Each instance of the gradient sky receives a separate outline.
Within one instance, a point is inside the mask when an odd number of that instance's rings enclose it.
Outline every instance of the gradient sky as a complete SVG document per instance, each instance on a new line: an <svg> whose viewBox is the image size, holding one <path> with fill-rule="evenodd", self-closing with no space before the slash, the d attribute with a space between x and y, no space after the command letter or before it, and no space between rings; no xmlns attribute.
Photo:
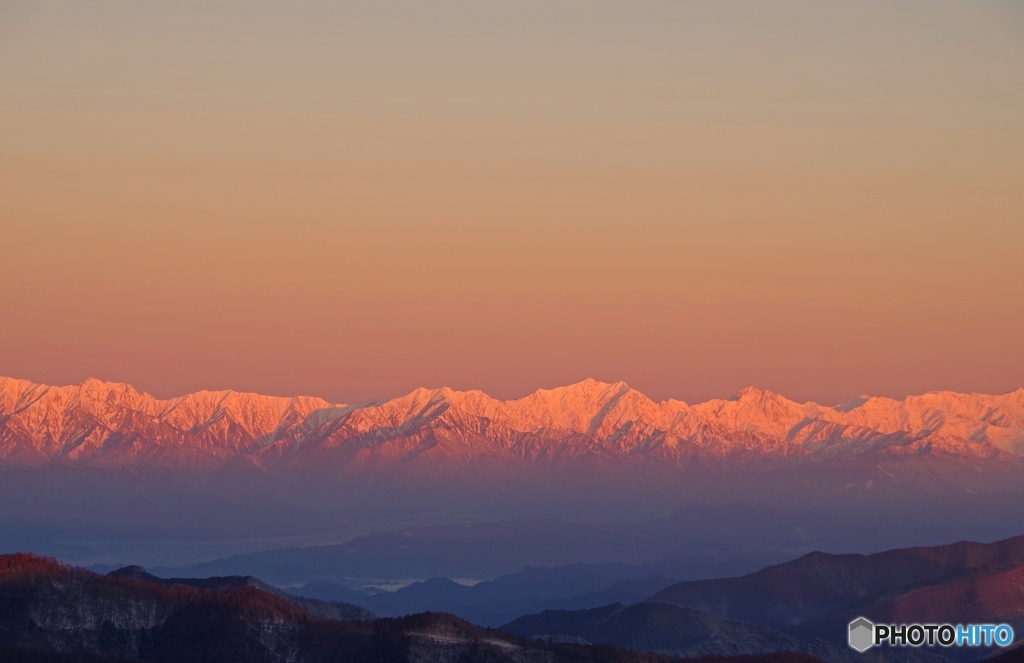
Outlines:
<svg viewBox="0 0 1024 663"><path fill-rule="evenodd" d="M1001 392L1024 386L1024 8L1019 2L445 2L174 2L0 2L0 374L61 385L92 377L128 382L162 397L208 387L318 396L344 403L394 396L419 386L479 388L504 398L589 377L626 381L656 398L704 400L753 384L798 399L837 403L864 393L898 396L937 389Z"/></svg>

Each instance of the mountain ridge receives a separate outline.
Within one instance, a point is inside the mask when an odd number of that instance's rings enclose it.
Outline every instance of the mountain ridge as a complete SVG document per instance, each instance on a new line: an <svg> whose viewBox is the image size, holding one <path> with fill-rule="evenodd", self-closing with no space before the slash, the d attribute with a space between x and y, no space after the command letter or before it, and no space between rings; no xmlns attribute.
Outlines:
<svg viewBox="0 0 1024 663"><path fill-rule="evenodd" d="M628 651L620 648L537 642L512 634L479 627L447 614L425 613L398 619L346 619L312 612L309 605L290 600L252 578L160 579L130 568L121 574L100 575L37 555L18 553L0 557L0 661L126 662L208 661L246 663L304 663L461 661L467 663L585 663L669 663L670 657ZM818 659L782 654L739 660L735 663L821 663Z"/></svg>
<svg viewBox="0 0 1024 663"><path fill-rule="evenodd" d="M623 382L605 383L590 379L554 389L541 389L519 399L499 400L479 391L420 388L396 399L360 405L335 404L310 396L280 397L233 391L203 391L160 400L127 384L89 379L78 385L55 387L0 376L0 464L36 465L54 462L110 466L212 467L242 457L264 469L325 466L357 472L430 461L472 466L488 462L556 465L586 461L639 462L686 466L692 461L825 459L874 454L903 455L944 454L959 458L1014 461L1024 455L1024 388L1000 395L933 392L900 400L864 396L834 407L793 401L773 392L747 387L728 399L714 399L692 405L673 399L656 402Z"/></svg>
<svg viewBox="0 0 1024 663"><path fill-rule="evenodd" d="M848 624L861 616L878 623L1006 623L1018 631L1024 623L1024 535L987 543L964 540L941 545L891 549L867 555L815 552L744 575L675 583L632 605L618 603L577 610L550 609L525 615L499 628L524 636L612 644L640 651L655 651L685 656L736 651L754 652L784 649L812 654L834 663L861 661L865 656L847 648ZM876 649L867 654L877 660L928 663L981 661L997 650L993 648L919 648Z"/></svg>
<svg viewBox="0 0 1024 663"><path fill-rule="evenodd" d="M1024 536L1018 536L990 543L962 541L939 546L921 546L893 549L871 554L835 554L816 551L790 561L766 567L756 572L736 577L680 582L665 588L650 597L648 601L672 603L727 618L774 628L786 628L809 622L870 596L883 596L897 590L906 592L918 586L931 587L960 582L974 574L999 572L1004 569L1024 568ZM923 620L919 610L913 619Z"/></svg>

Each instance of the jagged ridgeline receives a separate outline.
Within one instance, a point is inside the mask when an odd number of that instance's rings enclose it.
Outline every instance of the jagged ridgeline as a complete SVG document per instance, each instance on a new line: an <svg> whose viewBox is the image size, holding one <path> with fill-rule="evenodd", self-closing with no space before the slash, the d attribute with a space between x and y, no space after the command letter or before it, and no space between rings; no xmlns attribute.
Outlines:
<svg viewBox="0 0 1024 663"><path fill-rule="evenodd" d="M33 465L55 462L104 466L216 467L241 459L263 469L310 469L357 473L391 469L474 468L483 464L510 466L563 466L583 463L688 468L763 460L801 462L870 456L890 460L913 455L980 463L994 459L1013 464L1024 452L1024 389L998 396L941 392L898 400L864 397L836 407L796 403L771 392L747 388L731 398L690 405L673 399L657 403L623 383L607 384L591 380L502 402L479 391L420 390L384 403L361 405L332 404L310 397L283 398L232 392L201 392L162 401L126 385L89 380L77 386L53 387L0 377L0 462Z"/></svg>

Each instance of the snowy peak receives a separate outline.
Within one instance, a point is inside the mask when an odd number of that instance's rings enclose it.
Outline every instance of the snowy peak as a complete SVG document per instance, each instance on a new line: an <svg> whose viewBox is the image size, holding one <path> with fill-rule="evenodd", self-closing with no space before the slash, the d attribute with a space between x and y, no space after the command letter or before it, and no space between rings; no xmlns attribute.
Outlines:
<svg viewBox="0 0 1024 663"><path fill-rule="evenodd" d="M639 394L623 382L609 383L588 379L581 382L563 387L539 390L523 398L506 403L509 414L531 427L575 432L579 433L592 432L599 426L605 415L624 399L628 399L631 394Z"/></svg>
<svg viewBox="0 0 1024 663"><path fill-rule="evenodd" d="M761 390L753 386L749 386L742 389L728 400L744 402L759 402L766 399L770 399L775 396L772 392Z"/></svg>
<svg viewBox="0 0 1024 663"><path fill-rule="evenodd" d="M728 400L736 405L736 410L745 413L749 417L759 416L774 421L794 418L801 418L814 409L806 404L802 406L775 393L751 387L747 387Z"/></svg>
<svg viewBox="0 0 1024 663"><path fill-rule="evenodd" d="M936 392L899 400L864 396L835 407L792 401L772 392L749 387L728 398L690 405L675 400L656 402L622 382L608 383L589 379L562 387L542 389L519 399L499 400L479 391L422 388L386 402L357 406L334 404L312 397L285 398L230 391L202 391L172 399L159 400L126 384L88 380L76 386L53 387L0 377L0 463L66 462L111 465L214 466L240 456L265 468L336 465L341 469L385 466L396 463L563 462L597 456L611 462L668 464L681 467L695 457L727 462L732 458L804 458L809 460L875 454L939 453L968 458L1024 457L1024 389L998 396Z"/></svg>

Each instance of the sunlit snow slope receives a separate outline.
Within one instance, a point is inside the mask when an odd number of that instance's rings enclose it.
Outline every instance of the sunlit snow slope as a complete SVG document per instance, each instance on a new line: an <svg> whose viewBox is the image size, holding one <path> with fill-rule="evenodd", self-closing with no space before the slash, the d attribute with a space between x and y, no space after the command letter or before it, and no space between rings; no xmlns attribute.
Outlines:
<svg viewBox="0 0 1024 663"><path fill-rule="evenodd" d="M1013 460L1024 454L1024 388L1005 395L931 393L899 400L863 397L836 407L790 401L774 393L747 388L731 398L690 405L674 399L657 403L621 382L610 384L590 380L504 402L481 392L421 389L384 403L359 406L331 404L312 397L283 398L227 391L196 393L168 400L159 400L128 385L89 380L77 386L53 387L0 377L0 463L34 466L54 462L100 466L208 467L235 460L267 469L326 466L351 472L386 468L397 464L458 466L491 463L565 465L584 460L685 467L692 460L820 459L871 454L940 454L957 457Z"/></svg>

